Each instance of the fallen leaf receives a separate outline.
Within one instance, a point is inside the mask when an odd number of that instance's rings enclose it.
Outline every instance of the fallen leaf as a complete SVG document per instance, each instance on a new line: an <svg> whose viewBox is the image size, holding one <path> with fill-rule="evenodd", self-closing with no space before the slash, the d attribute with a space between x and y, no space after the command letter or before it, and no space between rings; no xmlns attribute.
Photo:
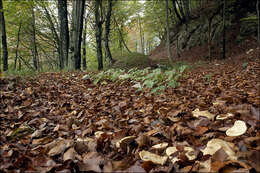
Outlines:
<svg viewBox="0 0 260 173"><path fill-rule="evenodd" d="M160 156L156 154L146 151L142 150L144 151L139 152L139 154L140 158L144 161L150 161L156 164L164 165L166 162L168 158L167 156Z"/></svg>
<svg viewBox="0 0 260 173"><path fill-rule="evenodd" d="M244 134L245 132L246 134L247 128L246 123L244 121L238 120L237 120L231 128L226 131L226 135L229 136L239 136Z"/></svg>
<svg viewBox="0 0 260 173"><path fill-rule="evenodd" d="M206 154L213 155L220 149L223 148L223 149L227 155L228 155L229 159L233 160L237 160L237 157L234 151L235 147L235 145L233 143L227 142L221 139L216 139L218 138L214 139L213 139L208 142L206 148L204 150L200 150L203 152L203 155L208 155Z"/></svg>
<svg viewBox="0 0 260 173"><path fill-rule="evenodd" d="M211 120L214 120L215 116L215 115L207 111L200 111L198 108L196 109L192 112L193 116L197 118L201 116L206 117Z"/></svg>

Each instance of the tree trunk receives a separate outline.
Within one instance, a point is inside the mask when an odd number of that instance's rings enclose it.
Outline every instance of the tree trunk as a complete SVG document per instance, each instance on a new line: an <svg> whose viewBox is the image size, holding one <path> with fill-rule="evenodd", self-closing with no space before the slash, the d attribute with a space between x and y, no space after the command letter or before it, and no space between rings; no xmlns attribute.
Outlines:
<svg viewBox="0 0 260 173"><path fill-rule="evenodd" d="M212 20L210 17L208 20L208 58L211 59L211 26Z"/></svg>
<svg viewBox="0 0 260 173"><path fill-rule="evenodd" d="M169 28L169 23L168 8L169 8L168 4L168 0L166 0L166 23L167 37L167 46L168 60L170 65L173 65L173 61L171 56L170 43L170 35L169 31L170 33Z"/></svg>
<svg viewBox="0 0 260 173"><path fill-rule="evenodd" d="M14 65L14 70L16 70L18 55L18 51L20 40L20 33L22 24L22 20L21 22L20 20L19 27L17 35L17 40L16 51L15 55L16 53Z"/></svg>
<svg viewBox="0 0 260 173"><path fill-rule="evenodd" d="M75 1L71 2L73 3L72 22L72 44L70 50L71 48L70 65L70 69L76 70L80 70L81 66L81 44L82 38L83 22L84 10L85 4L85 0L80 0L82 1Z"/></svg>
<svg viewBox="0 0 260 173"><path fill-rule="evenodd" d="M54 44L58 45L56 46L58 54L59 60L60 70L64 68L64 60L62 59L63 57L60 53L60 39L57 32L52 18L48 10L44 4L43 7L47 18L50 25L50 28L52 32L53 37L55 41Z"/></svg>
<svg viewBox="0 0 260 173"><path fill-rule="evenodd" d="M180 16L182 15L178 12L176 4L176 0L172 0L172 2L174 9L175 13L177 17L181 23L184 23L186 21Z"/></svg>
<svg viewBox="0 0 260 173"><path fill-rule="evenodd" d="M96 0L95 3L95 15L96 31L96 48L97 54L98 66L98 70L102 70L103 68L103 63L102 46L102 24L100 13L101 0Z"/></svg>
<svg viewBox="0 0 260 173"><path fill-rule="evenodd" d="M59 45L60 45L59 52L60 56L61 54L60 61L60 69L62 69L66 66L68 66L68 62L69 46L69 35L67 10L67 1L62 0L58 0L58 12L60 27L59 25L60 31L60 36Z"/></svg>
<svg viewBox="0 0 260 173"><path fill-rule="evenodd" d="M1 29L2 41L3 57L3 71L7 71L8 69L8 54L7 45L6 32L5 21L3 9L3 5L2 0L0 0L0 17Z"/></svg>
<svg viewBox="0 0 260 173"><path fill-rule="evenodd" d="M32 5L31 9L32 15L32 47L33 61L34 69L37 70L38 70L39 66L38 54L37 51L36 40L36 36L35 21L35 17L34 8Z"/></svg>
<svg viewBox="0 0 260 173"><path fill-rule="evenodd" d="M186 20L189 20L190 16L190 2L189 1L191 0L183 0L184 9L185 13Z"/></svg>
<svg viewBox="0 0 260 173"><path fill-rule="evenodd" d="M257 4L256 2L257 6L256 4L258 18L258 38L259 48L260 46L260 4L259 0L257 0ZM260 58L260 57L259 56L259 58Z"/></svg>
<svg viewBox="0 0 260 173"><path fill-rule="evenodd" d="M225 21L226 15L225 17L226 5L226 0L223 0L223 48L222 52L223 50L222 58L225 59L226 55L226 30Z"/></svg>
<svg viewBox="0 0 260 173"><path fill-rule="evenodd" d="M82 64L83 70L86 70L87 69L86 54L86 37L87 23L87 17L85 17L85 23L84 24L85 28L84 26L83 39L83 44L82 42L83 50L83 57L82 61L83 65Z"/></svg>
<svg viewBox="0 0 260 173"><path fill-rule="evenodd" d="M143 55L144 53L144 34L142 30L142 25L141 20L139 15L138 21L139 25L140 39L141 49Z"/></svg>
<svg viewBox="0 0 260 173"><path fill-rule="evenodd" d="M115 63L114 62L114 60L113 60L109 45L109 41L110 25L111 21L112 5L112 0L108 0L108 9L106 17L105 26L105 47L108 58L111 64Z"/></svg>

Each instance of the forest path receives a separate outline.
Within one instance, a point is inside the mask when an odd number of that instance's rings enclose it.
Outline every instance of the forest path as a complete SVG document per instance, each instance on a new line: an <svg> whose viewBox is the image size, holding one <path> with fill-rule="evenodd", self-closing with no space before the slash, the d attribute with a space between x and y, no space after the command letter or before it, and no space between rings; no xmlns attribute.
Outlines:
<svg viewBox="0 0 260 173"><path fill-rule="evenodd" d="M99 171L109 172L117 170L123 170L129 172L160 171L167 172L173 169L177 171L214 171L230 169L242 172L253 169L260 171L259 157L260 135L259 130L260 90L260 61L249 54L246 62L232 60L208 62L200 65L186 72L180 80L180 87L173 89L169 89L159 95L150 95L149 90L137 91L128 80L120 84L107 81L106 85L94 85L90 79L83 80L84 73L43 73L36 77L20 78L0 78L0 171L10 172L18 169L23 171L76 170L100 172ZM238 136L231 137L226 135L226 130L232 127L237 120L245 122L247 127L246 132ZM203 155L202 151L211 139L218 139L221 144L227 146L210 153L214 155ZM168 157L163 147L155 149L151 146L165 142L169 146L175 146L167 150L177 150L173 156ZM156 155L149 155L141 150L147 151L166 157L160 157ZM140 153L145 155L143 159L148 161L143 162L140 158ZM228 119L222 120L218 119L219 115ZM203 116L194 117L196 112ZM193 111L197 109L208 112ZM174 160L179 160L173 164Z"/></svg>

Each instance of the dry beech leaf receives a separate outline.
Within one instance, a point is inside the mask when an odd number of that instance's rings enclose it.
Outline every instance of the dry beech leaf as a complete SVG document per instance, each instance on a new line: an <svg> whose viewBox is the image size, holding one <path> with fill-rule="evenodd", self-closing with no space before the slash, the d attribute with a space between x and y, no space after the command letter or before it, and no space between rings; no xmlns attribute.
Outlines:
<svg viewBox="0 0 260 173"><path fill-rule="evenodd" d="M188 159L190 160L194 160L196 157L195 153L193 148L189 147L184 147L185 154Z"/></svg>
<svg viewBox="0 0 260 173"><path fill-rule="evenodd" d="M135 140L136 136L128 136L126 137L125 137L121 139L116 143L116 147L120 148L122 144L127 144L127 145Z"/></svg>
<svg viewBox="0 0 260 173"><path fill-rule="evenodd" d="M95 131L95 136L96 138L100 138L102 134L103 134L105 133L101 131L97 131L96 133Z"/></svg>
<svg viewBox="0 0 260 173"><path fill-rule="evenodd" d="M61 141L57 141L55 145L48 153L49 156L54 156L60 154L65 151L66 147L66 144L64 140L59 140Z"/></svg>
<svg viewBox="0 0 260 173"><path fill-rule="evenodd" d="M244 134L245 132L246 134L247 128L246 123L244 121L238 120L237 120L231 128L226 131L226 135L229 136L239 136Z"/></svg>
<svg viewBox="0 0 260 173"><path fill-rule="evenodd" d="M176 158L178 157L174 157L171 155L177 152L178 152L177 148L175 147L169 147L166 149L166 153L169 158L173 164L181 159Z"/></svg>
<svg viewBox="0 0 260 173"><path fill-rule="evenodd" d="M157 149L165 149L168 145L168 143L161 143L159 144L153 145L152 148Z"/></svg>
<svg viewBox="0 0 260 173"><path fill-rule="evenodd" d="M232 150L235 149L235 145L233 143L227 142L221 139L216 139L218 138L214 139L213 139L208 142L206 147L203 151L202 149L203 155L208 155L206 154L213 155L220 149L223 148L223 149L231 160L237 160L237 157L234 151Z"/></svg>
<svg viewBox="0 0 260 173"><path fill-rule="evenodd" d="M63 157L63 161L70 160L74 160L77 153L76 152L74 148L72 147L70 148L64 153Z"/></svg>
<svg viewBox="0 0 260 173"><path fill-rule="evenodd" d="M144 161L150 161L154 163L154 164L158 164L163 165L165 164L168 158L167 156L160 156L156 154L146 151L142 150L144 151L139 152L139 154L140 158Z"/></svg>
<svg viewBox="0 0 260 173"><path fill-rule="evenodd" d="M211 120L214 120L215 115L207 111L200 111L198 108L193 111L192 112L193 116L197 118L201 116L206 117Z"/></svg>
<svg viewBox="0 0 260 173"><path fill-rule="evenodd" d="M230 113L226 113L228 114L223 114L217 115L216 120L225 120L226 119L234 116L234 114Z"/></svg>

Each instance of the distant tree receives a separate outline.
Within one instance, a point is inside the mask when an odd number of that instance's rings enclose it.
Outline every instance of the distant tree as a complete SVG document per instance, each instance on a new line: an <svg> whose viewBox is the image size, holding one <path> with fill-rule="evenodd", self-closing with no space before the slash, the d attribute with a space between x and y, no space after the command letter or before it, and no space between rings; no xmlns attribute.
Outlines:
<svg viewBox="0 0 260 173"><path fill-rule="evenodd" d="M16 70L18 56L18 52L20 40L20 34L22 25L22 21L19 22L19 27L17 35L17 39L16 50L14 51L16 51L15 55L16 53L14 65L14 70ZM19 71L20 69L20 58L19 60Z"/></svg>
<svg viewBox="0 0 260 173"><path fill-rule="evenodd" d="M260 6L259 8L260 4L259 0L257 0L256 6L258 18L258 38L259 48L260 46Z"/></svg>
<svg viewBox="0 0 260 173"><path fill-rule="evenodd" d="M226 7L226 0L223 0L223 47L222 58L224 59L226 56L226 28L225 23L226 13L225 15Z"/></svg>
<svg viewBox="0 0 260 173"><path fill-rule="evenodd" d="M108 0L108 8L106 16L105 25L105 48L108 58L111 64L112 63L113 65L114 61L112 57L111 50L110 52L109 39L110 30L111 20L111 15L113 7L112 0Z"/></svg>
<svg viewBox="0 0 260 173"><path fill-rule="evenodd" d="M170 38L169 23L169 18L168 11L169 9L168 0L166 0L166 7L165 5L166 11L166 22L167 36L167 41L166 46L167 44L168 59L170 65L174 64L173 63L171 55L170 44Z"/></svg>
<svg viewBox="0 0 260 173"><path fill-rule="evenodd" d="M39 66L38 52L36 42L36 22L35 24L36 20L35 17L34 4L31 4L31 10L32 18L31 23L32 31L32 35L31 33L32 39L31 37L32 41L31 43L32 45L32 49L33 61L33 65L35 70L38 70Z"/></svg>
<svg viewBox="0 0 260 173"><path fill-rule="evenodd" d="M1 29L2 41L3 57L3 71L7 71L8 69L8 54L7 45L6 32L5 21L3 8L3 4L2 0L0 0L0 19Z"/></svg>
<svg viewBox="0 0 260 173"><path fill-rule="evenodd" d="M103 21L101 19L101 5L102 1L100 0L96 0L95 3L95 20L96 32L95 36L96 34L96 46L97 56L98 66L98 70L102 70L103 68L103 63L102 46L102 25Z"/></svg>

